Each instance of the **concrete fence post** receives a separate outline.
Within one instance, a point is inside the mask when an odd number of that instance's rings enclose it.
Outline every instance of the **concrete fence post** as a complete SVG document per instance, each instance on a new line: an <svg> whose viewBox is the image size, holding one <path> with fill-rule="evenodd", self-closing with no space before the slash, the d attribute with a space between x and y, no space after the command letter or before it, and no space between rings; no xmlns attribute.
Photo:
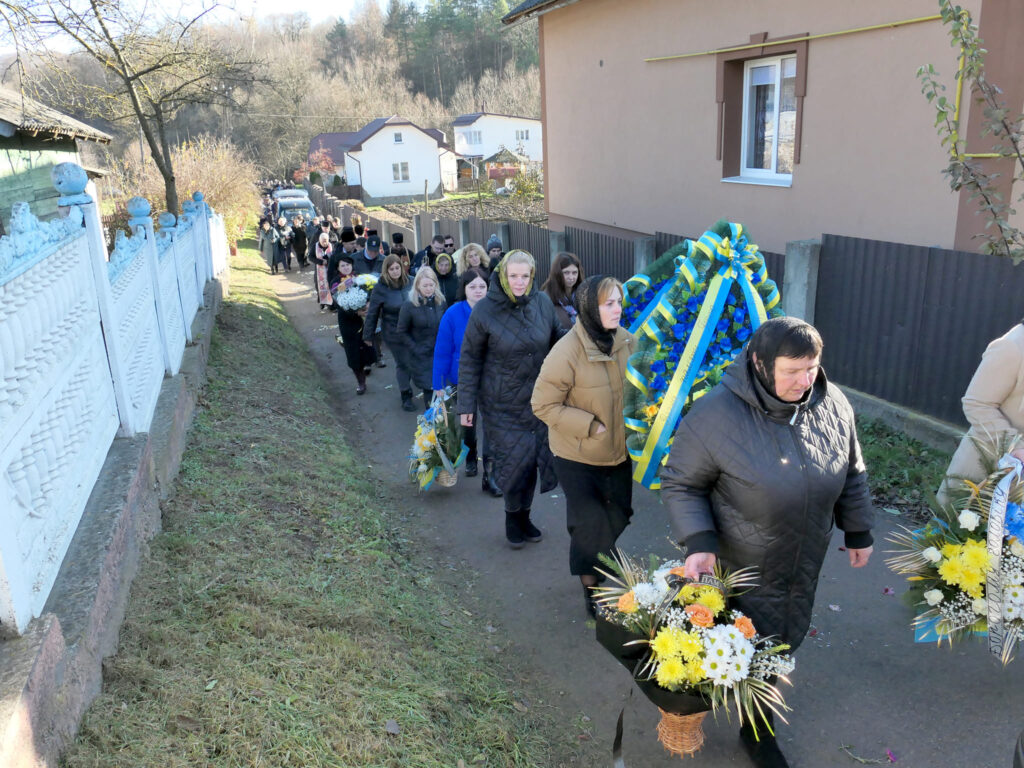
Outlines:
<svg viewBox="0 0 1024 768"><path fill-rule="evenodd" d="M653 237L639 237L634 239L634 262L633 269L634 275L643 271L656 259L656 239Z"/></svg>
<svg viewBox="0 0 1024 768"><path fill-rule="evenodd" d="M506 253L512 249L511 242L511 234L509 222L500 222L497 227L498 231L497 233L502 243L502 250Z"/></svg>
<svg viewBox="0 0 1024 768"><path fill-rule="evenodd" d="M379 235L384 243L391 244L392 228L392 223L385 219L381 219Z"/></svg>
<svg viewBox="0 0 1024 768"><path fill-rule="evenodd" d="M468 218L459 219L458 225L459 229L459 247L463 247L471 241L470 226L470 222Z"/></svg>
<svg viewBox="0 0 1024 768"><path fill-rule="evenodd" d="M423 234L424 220L423 222L424 214L418 213L413 215L413 235L415 252L421 251L425 245L425 239Z"/></svg>
<svg viewBox="0 0 1024 768"><path fill-rule="evenodd" d="M814 321L816 293L817 289L821 242L816 239L787 242L786 247L783 288L782 289L782 304L786 314L802 319L813 325Z"/></svg>
<svg viewBox="0 0 1024 768"><path fill-rule="evenodd" d="M431 232L432 236L441 236L441 223L439 219L435 218L431 222Z"/></svg>
<svg viewBox="0 0 1024 768"><path fill-rule="evenodd" d="M566 243L566 236L564 231L549 230L549 245L550 253L553 258L559 253L567 250Z"/></svg>

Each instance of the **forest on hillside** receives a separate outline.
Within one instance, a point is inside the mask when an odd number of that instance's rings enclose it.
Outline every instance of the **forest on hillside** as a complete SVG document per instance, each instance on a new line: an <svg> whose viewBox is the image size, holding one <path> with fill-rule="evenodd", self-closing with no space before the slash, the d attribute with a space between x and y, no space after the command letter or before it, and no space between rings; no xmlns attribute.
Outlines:
<svg viewBox="0 0 1024 768"><path fill-rule="evenodd" d="M507 0L391 0L384 10L375 0L362 0L348 20L339 19L313 24L305 13L283 14L228 23L199 18L185 25L176 19L177 38L170 36L168 23L127 16L125 4L114 4L121 17L120 38L125 50L150 57L136 67L146 69L146 61L167 61L169 54L157 51L159 44L172 45L179 56L183 42L197 46L189 66L202 59L233 62L233 66L210 67L193 98L169 100L156 123L170 150L200 139L229 142L267 175L281 177L304 161L310 138L323 132L356 130L375 117L398 114L422 126L442 129L451 140L451 121L458 115L477 110L540 117L538 54L536 21L508 28L499 21L510 10ZM24 92L114 134L111 162L126 154L153 154L141 137L139 120L109 66L80 46L68 53L55 53L54 47L38 45L23 52L20 65L4 69L3 85ZM54 35L66 31L54 14ZM154 49L140 46L139 39Z"/></svg>

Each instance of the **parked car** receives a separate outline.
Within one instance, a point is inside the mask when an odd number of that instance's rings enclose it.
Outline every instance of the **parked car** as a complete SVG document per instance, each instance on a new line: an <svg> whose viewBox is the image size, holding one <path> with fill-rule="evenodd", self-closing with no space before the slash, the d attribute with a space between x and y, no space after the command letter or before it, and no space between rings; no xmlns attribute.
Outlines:
<svg viewBox="0 0 1024 768"><path fill-rule="evenodd" d="M309 198L288 197L279 199L278 204L278 216L284 216L290 223L296 215L302 215L307 222L317 216L316 210Z"/></svg>
<svg viewBox="0 0 1024 768"><path fill-rule="evenodd" d="M281 189L275 190L272 194L273 199L284 200L282 199L303 198L308 199L310 194L304 189Z"/></svg>

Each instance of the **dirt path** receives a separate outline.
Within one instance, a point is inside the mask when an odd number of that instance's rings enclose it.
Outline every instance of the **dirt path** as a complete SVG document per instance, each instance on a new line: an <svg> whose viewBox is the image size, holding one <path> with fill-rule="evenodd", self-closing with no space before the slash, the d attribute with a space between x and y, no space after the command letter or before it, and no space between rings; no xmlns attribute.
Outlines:
<svg viewBox="0 0 1024 768"><path fill-rule="evenodd" d="M455 487L418 494L406 476L407 456L416 414L401 412L391 356L386 369L374 369L365 397L355 396L355 382L337 343L335 314L318 312L313 296L310 270L275 278L287 313L327 375L340 411L359 424L350 437L408 521L408 538L421 544L436 561L436 577L482 614L478 627L514 658L518 686L526 691L523 706L553 706L564 729L565 743L553 744L552 768L578 752L573 765L610 766L615 719L626 701L624 753L629 768L654 768L679 764L656 741L657 709L638 694L629 699L630 676L594 641L577 580L568 573L568 536L564 527L564 500L559 489L536 500L533 518L546 535L543 541L514 552L504 544L502 503L482 493L478 480L461 478ZM888 748L905 768L952 768L1009 767L1014 741L1024 722L1024 660L1004 670L980 645L941 651L912 642L906 609L885 588L903 589L898 579L883 566L883 528L869 568L851 572L834 538L818 591L812 634L799 651L793 687L784 692L794 711L780 730L780 744L794 768L858 765L841 748L846 744L854 755L888 765ZM629 552L673 554L666 518L656 496L634 486L635 518L619 542ZM749 765L738 744L735 722L706 720L707 742L694 765L714 767Z"/></svg>

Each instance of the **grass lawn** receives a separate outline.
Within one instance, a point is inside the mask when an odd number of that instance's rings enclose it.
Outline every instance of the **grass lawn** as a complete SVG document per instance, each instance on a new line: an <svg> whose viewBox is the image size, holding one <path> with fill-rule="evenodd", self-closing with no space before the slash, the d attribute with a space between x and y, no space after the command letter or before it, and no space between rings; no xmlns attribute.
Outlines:
<svg viewBox="0 0 1024 768"><path fill-rule="evenodd" d="M199 766L472 768L476 766L553 766L562 761L551 754L550 717L521 705L503 658L477 617L433 582L418 552L392 521L392 509L375 493L373 480L346 446L306 347L287 320L251 239L232 260L231 296L223 306L212 341L209 377L172 500L163 504L163 526L133 586L118 653L105 664L104 689L85 715L77 741L61 761L65 768L117 766L173 768Z"/></svg>

